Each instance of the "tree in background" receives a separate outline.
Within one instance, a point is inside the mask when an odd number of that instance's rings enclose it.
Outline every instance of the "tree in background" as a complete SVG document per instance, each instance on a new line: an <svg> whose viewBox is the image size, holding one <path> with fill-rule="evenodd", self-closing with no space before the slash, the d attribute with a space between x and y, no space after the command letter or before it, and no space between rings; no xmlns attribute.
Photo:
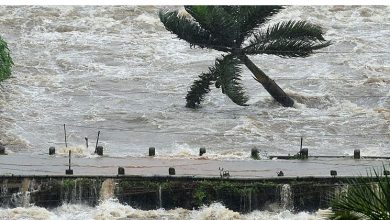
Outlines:
<svg viewBox="0 0 390 220"><path fill-rule="evenodd" d="M10 52L6 42L0 37L0 82L10 77L11 73L11 67L13 66L13 62L11 56L10 57Z"/></svg>
<svg viewBox="0 0 390 220"><path fill-rule="evenodd" d="M239 105L245 105L248 100L243 87L240 82L241 78L241 65L244 64L253 74L255 80L262 84L272 97L282 105L286 107L294 106L294 101L270 78L249 59L248 55L270 54L285 58L298 57L306 57L313 54L315 50L329 46L330 42L325 40L323 36L324 32L320 26L303 21L285 21L263 28L264 24L275 14L282 10L283 6L184 6L185 10L190 16L184 16L178 11L160 10L159 16L166 29L175 34L181 39L186 40L193 47L208 48L217 50L226 53L216 60L214 66L209 67L209 71L200 74L198 79L194 81L186 97L186 107L197 108L203 100L205 95L210 91L210 86L214 83L217 88L221 88L223 93L227 95L233 102Z"/></svg>

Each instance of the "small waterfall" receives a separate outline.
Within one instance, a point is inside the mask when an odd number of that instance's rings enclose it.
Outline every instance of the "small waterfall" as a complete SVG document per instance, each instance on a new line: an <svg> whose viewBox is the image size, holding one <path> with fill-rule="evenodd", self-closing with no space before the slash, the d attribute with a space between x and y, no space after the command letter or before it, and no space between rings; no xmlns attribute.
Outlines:
<svg viewBox="0 0 390 220"><path fill-rule="evenodd" d="M107 179L103 181L100 191L100 198L98 198L102 201L106 200L110 198L114 198L115 197L114 193L115 189L115 181L112 179Z"/></svg>
<svg viewBox="0 0 390 220"><path fill-rule="evenodd" d="M23 207L28 207L30 204L30 190L31 180L28 178L24 178L22 182L22 189L21 187L22 199L21 197L22 201L21 202Z"/></svg>
<svg viewBox="0 0 390 220"><path fill-rule="evenodd" d="M71 190L70 199L70 203L74 203L72 204L76 203L77 189L76 191L77 187L77 180L75 180L75 182Z"/></svg>
<svg viewBox="0 0 390 220"><path fill-rule="evenodd" d="M8 190L8 179L4 179L3 182L1 189L1 197L4 198L7 196Z"/></svg>
<svg viewBox="0 0 390 220"><path fill-rule="evenodd" d="M64 198L60 200L65 203L73 203L71 204L81 203L82 201L82 192L83 194L82 186L79 182L79 180L77 179L71 180L73 179L65 179L64 181L63 179L61 184L63 188L62 194L62 198Z"/></svg>
<svg viewBox="0 0 390 220"><path fill-rule="evenodd" d="M20 191L11 195L11 202L14 206L21 207L29 207L30 205L30 196L31 180L28 178L24 178L22 181L20 189Z"/></svg>
<svg viewBox="0 0 390 220"><path fill-rule="evenodd" d="M249 212L253 211L252 210L252 190L249 191L249 197L248 195L249 199Z"/></svg>
<svg viewBox="0 0 390 220"><path fill-rule="evenodd" d="M159 187L158 192L159 204L159 208L162 208L162 188L160 184Z"/></svg>
<svg viewBox="0 0 390 220"><path fill-rule="evenodd" d="M280 195L280 207L284 210L292 210L293 208L293 199L292 195L291 186L288 184L284 184L281 186Z"/></svg>

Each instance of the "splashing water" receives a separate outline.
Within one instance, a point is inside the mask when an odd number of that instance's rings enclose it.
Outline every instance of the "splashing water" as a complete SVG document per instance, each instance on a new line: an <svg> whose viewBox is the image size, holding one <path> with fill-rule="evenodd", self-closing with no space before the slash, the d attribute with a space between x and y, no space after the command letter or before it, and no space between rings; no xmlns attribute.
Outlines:
<svg viewBox="0 0 390 220"><path fill-rule="evenodd" d="M94 208L84 205L65 204L55 209L49 210L42 208L33 206L28 208L0 209L0 219L42 219L59 220L66 219L70 220L83 219L105 220L114 219L164 219L177 220L181 219L198 220L226 220L230 219L255 220L269 219L276 220L316 220L323 219L321 212L311 214L303 212L296 214L294 214L289 211L274 212L264 211L256 211L246 214L242 214L229 210L219 203L214 203L209 206L205 206L197 210L188 210L179 208L171 210L160 209L147 211L135 209L129 206L118 203L118 201L114 199L110 199L104 201Z"/></svg>

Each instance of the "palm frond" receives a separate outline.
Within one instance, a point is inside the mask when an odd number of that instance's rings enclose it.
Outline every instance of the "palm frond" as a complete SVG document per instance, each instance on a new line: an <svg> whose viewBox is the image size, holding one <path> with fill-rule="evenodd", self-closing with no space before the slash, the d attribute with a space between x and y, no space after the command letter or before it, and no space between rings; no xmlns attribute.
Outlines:
<svg viewBox="0 0 390 220"><path fill-rule="evenodd" d="M260 26L266 22L275 14L284 8L282 6L270 5L265 6L241 6L237 8L237 6L225 6L225 10L233 11L232 12L238 23L238 27L240 30L240 34L239 41L241 42L252 33ZM227 8L232 7L229 9Z"/></svg>
<svg viewBox="0 0 390 220"><path fill-rule="evenodd" d="M330 220L362 220L362 216L356 213L350 212L334 212L323 216Z"/></svg>
<svg viewBox="0 0 390 220"><path fill-rule="evenodd" d="M164 25L167 30L175 34L180 38L188 42L193 46L195 45L204 48L204 47L226 51L223 47L219 47L218 43L214 40L209 32L201 27L195 22L182 16L178 16L178 11L173 11L159 10L159 16L161 21Z"/></svg>
<svg viewBox="0 0 390 220"><path fill-rule="evenodd" d="M338 219L337 216L342 216L348 214L352 214L356 216L359 216L364 219L390 219L390 180L388 176L383 177L374 169L374 175L371 173L369 176L372 181L367 181L367 178L360 177L353 180L349 183L348 190L334 199L331 206L334 213L332 219Z"/></svg>
<svg viewBox="0 0 390 220"><path fill-rule="evenodd" d="M301 39L305 40L305 39L313 41L325 41L323 36L324 32L320 26L303 21L297 21L292 20L288 21L280 22L271 26L267 29L265 38L269 39L273 39L275 40L283 38L292 39Z"/></svg>
<svg viewBox="0 0 390 220"><path fill-rule="evenodd" d="M231 14L224 10L223 7L217 6L205 6L198 5L194 6L185 6L185 10L199 23L201 27L210 32L213 37L220 43L225 46L231 47L235 46L237 37L239 32L236 26L236 23Z"/></svg>
<svg viewBox="0 0 390 220"><path fill-rule="evenodd" d="M0 82L10 77L11 73L11 69L14 63L10 55L10 52L7 44L0 36Z"/></svg>
<svg viewBox="0 0 390 220"><path fill-rule="evenodd" d="M216 80L215 71L215 67L209 67L209 72L200 74L198 79L194 81L188 92L186 96L186 107L191 108L197 108L204 99L204 97L209 91L210 93L210 85Z"/></svg>
<svg viewBox="0 0 390 220"><path fill-rule="evenodd" d="M222 87L222 91L235 103L242 106L245 106L247 101L248 101L248 97L245 95L245 91L243 87L240 83L241 73L241 69L239 66L240 60L236 58L231 55L227 55L221 59L217 59L215 67L216 67L216 74L218 81Z"/></svg>
<svg viewBox="0 0 390 220"><path fill-rule="evenodd" d="M314 53L314 51L331 45L331 41L315 41L308 38L300 38L302 37L292 38L286 37L276 38L272 35L264 34L258 34L250 41L250 45L243 49L248 55L259 54L271 54L276 55L282 57L306 57Z"/></svg>

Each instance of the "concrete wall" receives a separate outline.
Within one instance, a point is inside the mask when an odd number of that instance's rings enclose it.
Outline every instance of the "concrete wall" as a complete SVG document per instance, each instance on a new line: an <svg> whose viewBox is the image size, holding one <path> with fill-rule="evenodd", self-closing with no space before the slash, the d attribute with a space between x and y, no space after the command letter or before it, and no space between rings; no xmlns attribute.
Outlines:
<svg viewBox="0 0 390 220"><path fill-rule="evenodd" d="M160 208L170 209L178 207L189 209L197 208L204 204L209 204L216 201L221 202L228 208L235 211L246 212L257 210L271 209L277 207L299 211L314 211L320 208L328 208L329 202L334 194L343 189L348 182L350 178L316 178L312 177L302 178L247 179L194 178L169 176L165 177L113 176L1 176L0 181L1 186L0 201L1 207L10 207L25 206L32 204L47 208L56 207L64 203L84 203L93 206L98 204L100 200L115 197L122 203L128 204L135 208L146 210Z"/></svg>

